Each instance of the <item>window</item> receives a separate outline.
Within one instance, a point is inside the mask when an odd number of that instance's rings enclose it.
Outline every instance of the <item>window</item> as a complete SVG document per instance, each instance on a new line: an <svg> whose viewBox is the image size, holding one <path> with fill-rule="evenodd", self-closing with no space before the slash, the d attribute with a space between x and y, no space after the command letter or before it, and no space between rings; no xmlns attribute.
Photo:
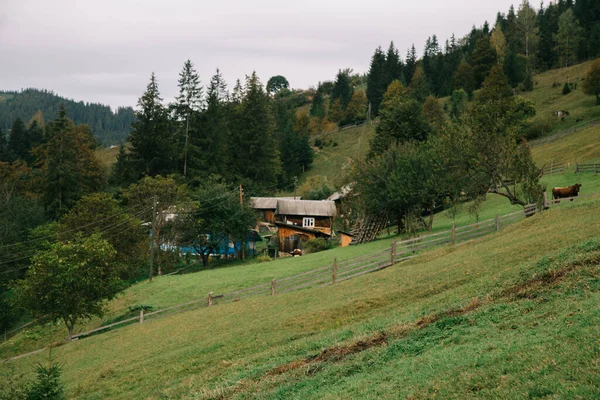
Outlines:
<svg viewBox="0 0 600 400"><path fill-rule="evenodd" d="M313 218L303 218L303 227L309 228L313 228L315 225L315 219Z"/></svg>

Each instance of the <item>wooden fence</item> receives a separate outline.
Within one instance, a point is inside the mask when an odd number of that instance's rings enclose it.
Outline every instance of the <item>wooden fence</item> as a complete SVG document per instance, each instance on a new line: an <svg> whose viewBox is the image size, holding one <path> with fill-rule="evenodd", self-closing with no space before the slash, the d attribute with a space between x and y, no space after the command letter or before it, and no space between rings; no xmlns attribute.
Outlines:
<svg viewBox="0 0 600 400"><path fill-rule="evenodd" d="M544 166L541 170L541 176L548 175L560 174L564 173L565 169L566 169L566 165L563 161L563 163L556 163L552 162L548 165Z"/></svg>
<svg viewBox="0 0 600 400"><path fill-rule="evenodd" d="M576 200L578 200L585 199L596 195L594 194L588 194L579 196L557 199L548 199L548 196L546 192L544 192L544 202L543 204L545 209L547 209L557 205L561 203L562 202L572 202Z"/></svg>
<svg viewBox="0 0 600 400"><path fill-rule="evenodd" d="M455 245L488 235L501 230L511 224L536 214L539 210L536 204L524 206L524 209L473 224L457 227L453 221L451 229L423 236L401 241L393 241L389 247L379 251L347 260L334 259L331 264L291 276L273 280L253 286L222 294L215 294L211 292L205 297L151 312L140 311L139 315L73 335L73 339L78 339L95 333L136 323L142 324L151 319L174 314L201 307L208 307L227 302L236 302L249 297L260 296L273 296L313 287L333 285L369 273L387 268L395 264L412 258L419 252L448 244ZM544 207L548 208L560 203L560 201L575 200L590 196L590 195L551 201L545 198ZM42 349L33 352L0 361L5 362L42 351Z"/></svg>
<svg viewBox="0 0 600 400"><path fill-rule="evenodd" d="M576 163L575 169L575 173L592 173L597 174L600 167L600 164L599 164L595 162L594 163L586 164L582 164Z"/></svg>
<svg viewBox="0 0 600 400"><path fill-rule="evenodd" d="M346 260L333 259L331 264L298 274L262 283L257 285L218 295L211 292L205 297L152 312L141 310L139 316L129 318L74 335L74 339L83 337L101 331L137 322L143 323L149 319L160 316L173 314L194 308L212 306L227 302L236 302L249 297L268 295L272 296L312 287L331 285L389 267L399 262L407 260L422 251L449 244L453 245L487 235L500 230L510 224L534 214L538 211L536 205L528 205L522 210L469 225L458 227L453 223L452 229L402 241L393 241L391 246L376 252Z"/></svg>

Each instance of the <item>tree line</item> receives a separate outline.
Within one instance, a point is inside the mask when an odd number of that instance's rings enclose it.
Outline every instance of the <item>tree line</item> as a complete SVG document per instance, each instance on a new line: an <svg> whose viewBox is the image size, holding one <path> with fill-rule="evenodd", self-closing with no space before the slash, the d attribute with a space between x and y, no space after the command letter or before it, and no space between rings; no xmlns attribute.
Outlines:
<svg viewBox="0 0 600 400"><path fill-rule="evenodd" d="M307 134L296 129L296 116L292 94L285 84L269 84L269 93L254 73L248 76L243 84L238 80L232 92L228 91L222 76L218 70L205 89L201 87L199 78L190 60L185 63L179 79L179 93L174 104L164 105L160 96L157 78L152 74L146 91L139 100L127 147L122 146L112 177L113 183L122 185L137 181L140 177L180 173L187 179L205 180L214 177L219 177L230 183L241 184L254 193L268 193L291 186L295 178L310 167L313 157Z"/></svg>
<svg viewBox="0 0 600 400"><path fill-rule="evenodd" d="M367 97L374 115L378 114L380 105L386 89L393 80L397 79L412 91L415 97L423 101L429 94L439 97L451 96L455 90L463 89L470 98L474 90L480 89L486 77L494 66L500 66L512 87L527 91L533 90L532 74L553 68L570 66L578 62L595 58L600 55L600 3L596 1L568 1L562 0L541 6L537 10L525 0L516 8L512 5L506 14L499 12L493 28L486 22L479 28L474 27L468 35L458 39L454 35L442 44L436 35L429 37L424 46L421 59L417 60L415 46L410 47L403 61L392 41L386 53L379 47L374 51L367 76L368 83Z"/></svg>
<svg viewBox="0 0 600 400"><path fill-rule="evenodd" d="M57 95L50 91L30 88L21 91L7 92L0 92L0 127L4 132L8 132L17 120L28 121L38 114L49 120L53 120L58 116L61 106L64 106L70 118L77 124L86 124L92 129L99 143L106 146L123 142L127 135L134 118L134 113L132 107L120 107L114 111L108 106L96 103L85 103L81 101L77 102ZM43 122L38 118L38 122L43 126Z"/></svg>

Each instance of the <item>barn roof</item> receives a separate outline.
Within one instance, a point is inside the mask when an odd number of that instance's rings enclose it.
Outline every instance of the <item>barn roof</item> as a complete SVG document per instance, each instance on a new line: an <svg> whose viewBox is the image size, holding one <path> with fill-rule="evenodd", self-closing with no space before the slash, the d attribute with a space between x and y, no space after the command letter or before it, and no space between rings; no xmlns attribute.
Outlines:
<svg viewBox="0 0 600 400"><path fill-rule="evenodd" d="M336 214L336 209L335 202L331 201L321 201L299 200L289 200L281 199L277 201L277 207L276 214L281 215L309 216L330 217L334 217Z"/></svg>
<svg viewBox="0 0 600 400"><path fill-rule="evenodd" d="M252 208L262 210L268 210L270 209L275 210L277 207L277 201L281 199L289 199L294 200L292 199L300 200L300 197L278 197L280 198L274 197L253 197L249 200L251 200Z"/></svg>

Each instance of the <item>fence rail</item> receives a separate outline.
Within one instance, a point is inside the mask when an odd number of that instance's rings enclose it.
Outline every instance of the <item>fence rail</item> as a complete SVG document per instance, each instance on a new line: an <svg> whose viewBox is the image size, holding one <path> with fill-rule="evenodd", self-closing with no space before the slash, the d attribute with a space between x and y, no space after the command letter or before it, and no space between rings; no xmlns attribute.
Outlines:
<svg viewBox="0 0 600 400"><path fill-rule="evenodd" d="M537 205L528 205L521 210L465 226L456 227L453 221L452 229L423 236L400 241L394 240L389 248L350 259L340 261L335 258L331 264L290 276L222 294L214 295L212 291L206 297L147 313L142 308L139 315L73 335L73 339L78 339L95 333L136 323L144 324L147 320L178 313L201 307L208 307L227 302L236 302L248 297L264 295L273 296L312 287L333 285L365 274L381 270L403 261L413 258L418 252L448 244L457 245L499 231L519 220L524 219L539 212ZM556 205L563 201L572 201L585 198L592 195L586 195L566 199L552 200L545 199L544 203L545 209ZM44 350L40 349L35 351L0 361L2 363Z"/></svg>
<svg viewBox="0 0 600 400"><path fill-rule="evenodd" d="M582 164L576 163L575 172L576 173L592 173L596 174L598 173L598 169L600 169L600 164L596 163Z"/></svg>

